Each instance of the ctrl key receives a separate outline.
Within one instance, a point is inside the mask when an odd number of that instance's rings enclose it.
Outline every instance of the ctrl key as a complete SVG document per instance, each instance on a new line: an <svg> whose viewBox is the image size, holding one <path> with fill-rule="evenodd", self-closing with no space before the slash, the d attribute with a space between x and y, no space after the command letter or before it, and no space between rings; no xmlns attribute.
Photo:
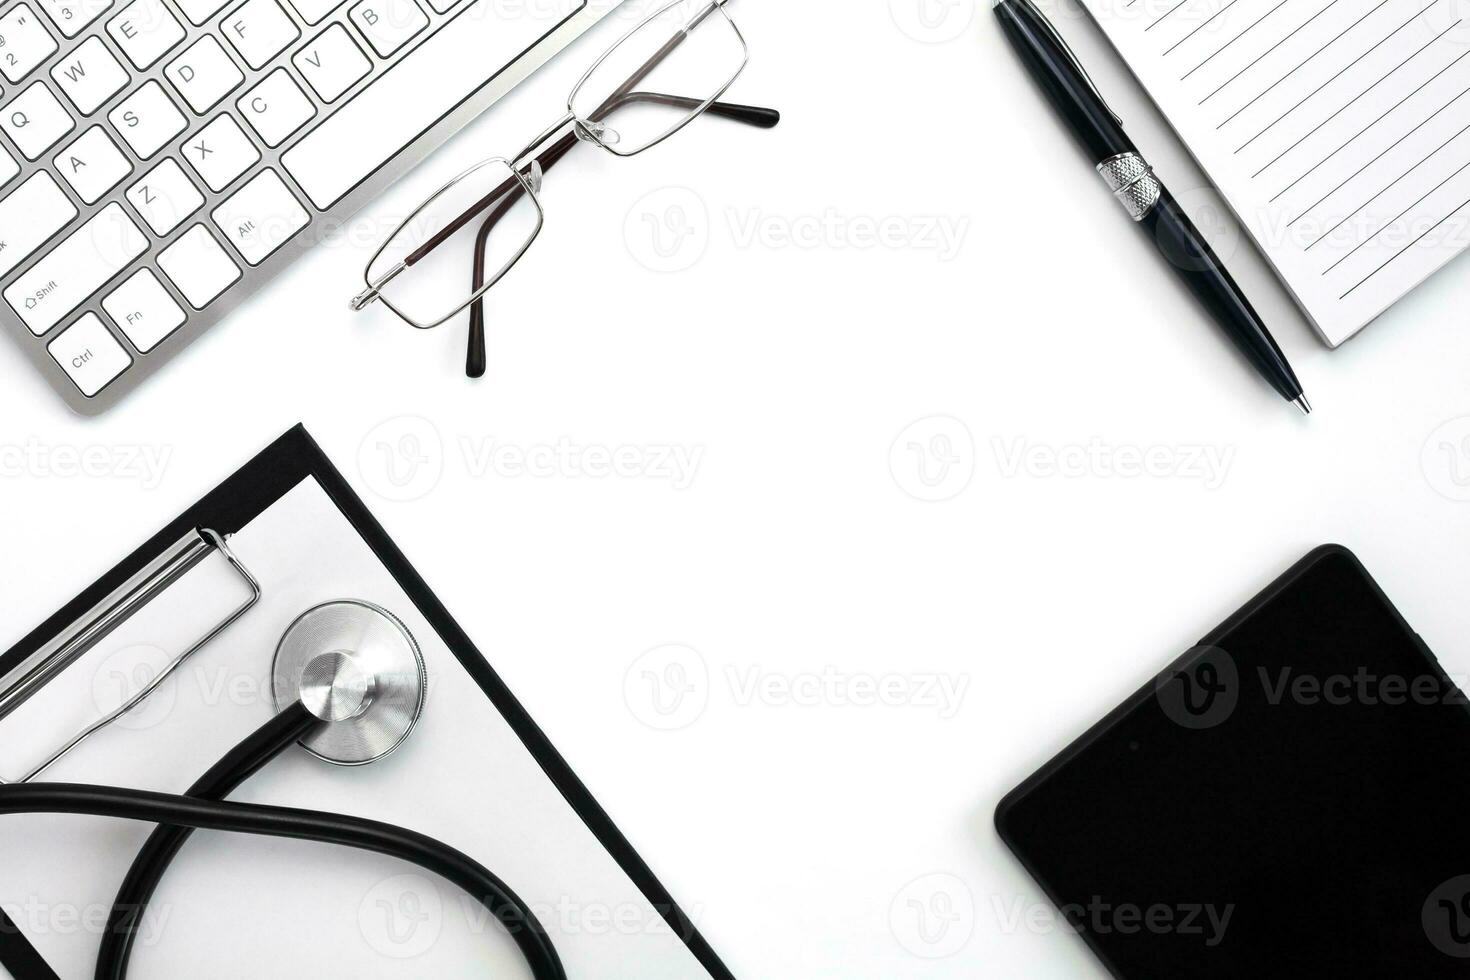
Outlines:
<svg viewBox="0 0 1470 980"><path fill-rule="evenodd" d="M108 330L96 313L89 312L64 331L48 345L48 351L82 393L90 399L131 366L132 358L119 342Z"/></svg>

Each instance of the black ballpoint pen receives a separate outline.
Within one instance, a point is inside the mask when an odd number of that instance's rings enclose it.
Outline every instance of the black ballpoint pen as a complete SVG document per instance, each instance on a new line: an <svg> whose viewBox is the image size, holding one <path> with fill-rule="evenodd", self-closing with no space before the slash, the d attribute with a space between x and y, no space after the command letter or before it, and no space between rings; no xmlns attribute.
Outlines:
<svg viewBox="0 0 1470 980"><path fill-rule="evenodd" d="M994 10L1007 36L1040 87L1086 149L1097 161L1096 169L1135 222L1147 229L1164 257L1271 386L1307 414L1312 410L1292 369L1258 314L1185 212L1157 178L1060 34L1029 0L995 0Z"/></svg>

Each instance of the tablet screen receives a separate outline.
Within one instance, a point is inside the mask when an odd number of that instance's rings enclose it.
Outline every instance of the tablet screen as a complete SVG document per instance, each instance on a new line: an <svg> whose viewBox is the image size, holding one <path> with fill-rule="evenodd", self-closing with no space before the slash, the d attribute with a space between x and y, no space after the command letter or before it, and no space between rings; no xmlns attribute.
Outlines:
<svg viewBox="0 0 1470 980"><path fill-rule="evenodd" d="M1470 774L1470 707L1351 554L1341 548L1315 554L1006 799L997 815L1002 835L1069 921L1119 978L1408 978L1470 978L1470 830L1465 783Z"/></svg>

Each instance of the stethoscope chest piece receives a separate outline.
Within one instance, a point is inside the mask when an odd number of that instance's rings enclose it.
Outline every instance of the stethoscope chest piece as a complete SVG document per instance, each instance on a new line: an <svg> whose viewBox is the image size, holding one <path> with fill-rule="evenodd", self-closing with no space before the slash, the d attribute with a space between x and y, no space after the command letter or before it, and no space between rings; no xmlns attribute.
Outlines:
<svg viewBox="0 0 1470 980"><path fill-rule="evenodd" d="M298 617L285 632L276 650L273 667L273 694L278 710L299 700L310 713L326 722L301 741L302 746L322 760L338 765L361 766L389 755L408 737L423 711L427 690L425 666L419 646L402 622L384 609L364 601L348 600L320 604Z"/></svg>

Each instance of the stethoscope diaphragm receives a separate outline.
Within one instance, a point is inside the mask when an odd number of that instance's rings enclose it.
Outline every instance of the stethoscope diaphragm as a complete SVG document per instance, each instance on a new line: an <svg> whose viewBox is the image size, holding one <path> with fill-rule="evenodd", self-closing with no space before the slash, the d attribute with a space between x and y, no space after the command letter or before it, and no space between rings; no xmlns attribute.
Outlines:
<svg viewBox="0 0 1470 980"><path fill-rule="evenodd" d="M320 725L300 743L308 752L329 763L348 766L364 765L389 755L408 737L423 711L427 691L426 672L422 653L404 623L383 608L357 599L321 604L305 612L289 626L277 647L273 665L273 695L278 711L298 700L313 714L330 724Z"/></svg>

